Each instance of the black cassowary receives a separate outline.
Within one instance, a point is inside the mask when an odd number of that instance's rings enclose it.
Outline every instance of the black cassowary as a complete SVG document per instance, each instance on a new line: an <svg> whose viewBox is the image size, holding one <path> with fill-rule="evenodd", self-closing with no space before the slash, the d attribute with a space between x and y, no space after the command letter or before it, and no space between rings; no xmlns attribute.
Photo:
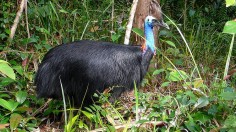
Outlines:
<svg viewBox="0 0 236 132"><path fill-rule="evenodd" d="M168 27L162 20L158 20L151 16L147 16L144 23L145 35L146 38L145 43L142 47L138 46L127 46L106 42L92 41L86 40L73 42L68 44L63 44L51 49L45 56L42 62L39 66L35 79L36 90L38 97L61 99L62 98L61 85L63 86L65 97L68 97L70 101L74 103L75 106L80 106L83 100L83 105L88 105L92 103L94 93L102 93L107 88L112 88L112 93L111 100L115 100L122 92L132 90L135 82L137 86L140 84L148 69L150 61L155 53L155 48L153 31L153 27L156 26Z"/></svg>

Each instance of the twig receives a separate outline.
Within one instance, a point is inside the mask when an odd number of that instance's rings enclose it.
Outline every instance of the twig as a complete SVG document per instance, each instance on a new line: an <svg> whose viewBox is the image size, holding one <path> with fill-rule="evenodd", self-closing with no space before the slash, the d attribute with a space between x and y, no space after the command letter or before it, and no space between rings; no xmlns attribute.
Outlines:
<svg viewBox="0 0 236 132"><path fill-rule="evenodd" d="M48 99L47 102L43 103L45 104L43 105L33 113L30 115L33 117L43 110L44 108L48 106L48 105L52 99Z"/></svg>
<svg viewBox="0 0 236 132"><path fill-rule="evenodd" d="M25 13L26 25L28 37L29 39L31 35L30 36L29 27L28 19L27 10L27 4L28 0L25 0Z"/></svg>
<svg viewBox="0 0 236 132"><path fill-rule="evenodd" d="M136 122L135 121L131 122L127 124L123 124L116 126L114 126L116 130L119 130L123 128L123 129L128 128L130 128L134 126L137 127L141 127L156 126L162 126L166 125L166 123L162 121L152 121L146 122L142 124L138 123L134 123ZM97 132L104 131L106 130L106 126L105 128L100 128L89 131L91 132Z"/></svg>
<svg viewBox="0 0 236 132"><path fill-rule="evenodd" d="M124 44L128 45L129 43L130 36L133 23L133 21L136 9L138 1L139 0L133 0L133 3L131 8L129 20L127 25L125 37Z"/></svg>
<svg viewBox="0 0 236 132"><path fill-rule="evenodd" d="M112 18L111 19L112 23L111 36L114 31L114 0L111 2L113 2L112 5L112 12L111 16Z"/></svg>
<svg viewBox="0 0 236 132"><path fill-rule="evenodd" d="M11 30L10 37L9 35L10 39L14 39L13 38L15 34L16 29L19 22L21 16L24 8L25 6L25 1L27 0L22 0L20 6L20 8L17 13L12 27Z"/></svg>

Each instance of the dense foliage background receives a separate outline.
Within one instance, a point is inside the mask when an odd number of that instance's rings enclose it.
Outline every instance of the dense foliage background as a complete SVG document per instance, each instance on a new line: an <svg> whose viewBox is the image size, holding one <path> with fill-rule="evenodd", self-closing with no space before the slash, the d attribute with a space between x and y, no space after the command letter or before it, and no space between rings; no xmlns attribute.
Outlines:
<svg viewBox="0 0 236 132"><path fill-rule="evenodd" d="M235 89L236 81L235 70L235 62L236 49L233 47L229 69L230 69L229 75L225 80L223 75L231 41L233 35L222 33L225 23L236 18L236 6L226 7L224 0L161 0L162 9L164 14L170 18L164 17L171 29L167 30L164 29L160 31L159 36L158 53L154 58L148 74L143 82L138 98L136 94L136 102L125 99L105 108L100 105L94 105L84 110L73 109L68 105L68 119L64 122L63 107L62 102L58 101L49 101L36 98L35 89L33 82L35 72L45 53L54 46L76 40L85 39L112 41L116 43L123 43L125 30L132 1L126 0L88 0L78 1L46 0L28 1L28 8L27 12L28 22L24 12L22 16L13 39L9 39L10 30L19 7L20 1L6 1L2 0L0 4L0 74L0 131L7 131L13 130L22 131L42 130L49 131L53 129L70 131L83 130L91 130L104 128L108 131L113 131L118 130L117 126L125 126L120 130L147 131L236 131L236 96ZM176 24L187 41L190 52L186 46L184 40L174 25ZM103 95L99 101L105 103L108 95ZM135 127L134 119L145 126ZM150 121L162 121L155 125ZM29 26L29 37L26 29L27 25ZM197 64L195 65L191 55L192 54ZM111 13L114 13L114 19L111 19Z"/></svg>

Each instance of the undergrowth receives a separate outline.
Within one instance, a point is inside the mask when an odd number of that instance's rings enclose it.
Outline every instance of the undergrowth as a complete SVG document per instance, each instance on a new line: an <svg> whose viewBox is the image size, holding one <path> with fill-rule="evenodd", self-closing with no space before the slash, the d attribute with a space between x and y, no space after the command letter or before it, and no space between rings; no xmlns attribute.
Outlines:
<svg viewBox="0 0 236 132"><path fill-rule="evenodd" d="M82 39L88 39L108 41L119 43L123 43L125 28L131 3L126 1L121 1L117 2L112 0L102 0L73 1L69 2L59 1L46 1L42 0L38 2L34 1L28 1L28 13L30 32L31 36L27 39L26 24L24 18L18 27L14 40L8 40L10 26L12 25L17 7L17 3L8 1L2 1L0 5L2 9L0 21L0 46L1 54L0 69L1 73L0 82L0 131L27 131L40 130L50 131L53 129L60 131L80 131L84 130L97 131L222 131L236 131L236 126L235 121L236 101L235 84L236 76L233 71L228 78L224 79L224 70L231 40L231 36L227 34L222 33L223 25L226 21L235 17L235 8L226 9L223 0L211 3L206 2L202 5L193 0L187 1L168 0L162 1L163 11L168 17L172 18L174 22L169 19L165 18L172 30L161 30L159 34L159 42L156 55L153 59L148 73L142 83L142 88L135 90L135 99L126 98L118 100L113 104L108 103L109 93L94 96L101 96L98 104L95 104L82 110L71 107L68 103L64 109L62 101L49 101L36 98L35 89L33 82L35 72L45 53L53 47L60 44ZM235 50L233 48L229 70L235 69ZM62 114L66 111L67 115L64 121L65 115ZM116 15L111 19L112 12ZM180 6L173 10L173 6ZM179 33L176 26L180 29ZM111 9L114 4L114 10ZM217 16L217 13L222 14ZM182 33L183 37L179 34Z"/></svg>

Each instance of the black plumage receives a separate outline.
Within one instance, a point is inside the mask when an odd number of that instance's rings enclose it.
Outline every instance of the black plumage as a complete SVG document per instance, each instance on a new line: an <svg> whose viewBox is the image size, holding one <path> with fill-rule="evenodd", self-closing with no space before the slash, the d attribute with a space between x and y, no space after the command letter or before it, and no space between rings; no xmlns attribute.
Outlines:
<svg viewBox="0 0 236 132"><path fill-rule="evenodd" d="M88 105L92 103L92 96L96 93L101 93L107 88L113 88L112 93L111 100L115 100L122 92L132 90L134 87L134 81L138 87L147 72L150 61L155 53L151 49L147 47L144 54L140 46L128 46L115 44L107 42L91 41L87 40L83 40L67 44L63 44L55 47L50 50L45 56L40 65L35 78L36 90L38 97L51 98L61 98L62 96L60 80L61 80L65 95L65 97L69 97L70 101L74 103L75 106L80 106L83 100L83 105Z"/></svg>

